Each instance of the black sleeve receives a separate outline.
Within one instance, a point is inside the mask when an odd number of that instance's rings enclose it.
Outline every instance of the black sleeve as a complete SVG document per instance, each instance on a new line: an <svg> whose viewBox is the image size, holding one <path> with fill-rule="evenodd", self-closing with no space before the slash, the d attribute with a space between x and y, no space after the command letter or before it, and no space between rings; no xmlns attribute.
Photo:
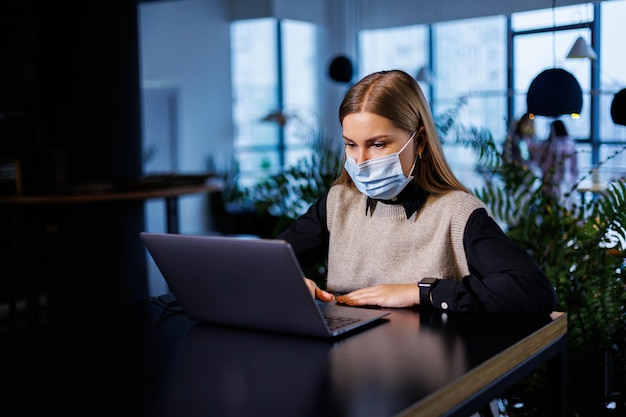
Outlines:
<svg viewBox="0 0 626 417"><path fill-rule="evenodd" d="M326 205L327 195L326 193L308 208L306 213L297 218L288 228L276 236L277 239L282 239L290 243L303 270L313 265L326 259L328 255L329 237L326 220Z"/></svg>
<svg viewBox="0 0 626 417"><path fill-rule="evenodd" d="M434 308L447 308L452 311L483 311L507 314L550 314L556 306L556 292L551 282L529 253L503 233L500 227L487 213L485 209L478 209L469 217L465 230L463 242L470 270L470 275L463 277L461 281L442 279L432 291L433 304Z"/></svg>

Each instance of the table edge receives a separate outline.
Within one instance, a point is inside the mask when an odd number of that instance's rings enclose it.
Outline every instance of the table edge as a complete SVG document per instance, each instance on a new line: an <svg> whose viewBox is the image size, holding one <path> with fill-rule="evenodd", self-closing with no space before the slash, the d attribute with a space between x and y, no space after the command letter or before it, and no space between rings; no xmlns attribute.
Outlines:
<svg viewBox="0 0 626 417"><path fill-rule="evenodd" d="M395 417L416 417L444 415L452 409L457 407L477 393L487 388L493 378L489 378L490 375L503 375L531 359L535 355L555 344L567 333L567 314L562 312L553 312L550 316L554 320L525 338L476 367L453 382L446 385L435 391L396 415Z"/></svg>

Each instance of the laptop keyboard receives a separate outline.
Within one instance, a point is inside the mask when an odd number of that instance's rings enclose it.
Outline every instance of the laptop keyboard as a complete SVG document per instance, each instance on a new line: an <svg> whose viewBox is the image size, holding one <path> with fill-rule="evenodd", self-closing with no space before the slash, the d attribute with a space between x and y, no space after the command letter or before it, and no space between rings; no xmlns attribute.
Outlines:
<svg viewBox="0 0 626 417"><path fill-rule="evenodd" d="M337 316L324 315L324 318L330 330L334 330L341 327L360 321L362 319Z"/></svg>

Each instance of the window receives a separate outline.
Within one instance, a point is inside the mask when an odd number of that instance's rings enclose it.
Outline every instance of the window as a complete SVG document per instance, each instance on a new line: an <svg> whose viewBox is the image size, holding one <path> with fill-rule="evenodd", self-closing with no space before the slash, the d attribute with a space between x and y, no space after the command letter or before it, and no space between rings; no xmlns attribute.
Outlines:
<svg viewBox="0 0 626 417"><path fill-rule="evenodd" d="M430 65L434 77L430 84L420 83L427 97L431 97L431 106L435 117L456 106L460 98L467 99L460 112L457 121L467 126L481 127L501 135L505 131L506 63L505 45L506 23L503 17L442 23L433 25L433 61ZM371 30L359 32L359 66L362 70L361 76L377 70L396 68L415 75L422 66L429 66L429 25L416 25L407 27ZM473 162L477 159L470 155L473 151L466 147L452 142L444 142L444 151L456 174L464 180L466 186L472 188L482 183L482 177L475 169Z"/></svg>
<svg viewBox="0 0 626 417"><path fill-rule="evenodd" d="M231 30L231 47L233 83L233 108L235 131L234 148L235 160L238 171L238 184L243 187L252 185L265 176L274 173L295 162L310 151L307 145L311 131L318 129L317 110L317 33L313 24L286 20L281 21L271 18L232 22Z"/></svg>
<svg viewBox="0 0 626 417"><path fill-rule="evenodd" d="M513 14L512 19L512 31L528 32L515 37L514 48L514 65L516 106L525 106L525 94L531 81L541 70L551 67L561 67L573 74L579 82L583 91L583 108L579 120L564 118L569 131L577 140L579 175L586 176L601 161L601 181L607 181L626 174L626 159L624 154L615 155L626 145L626 133L623 127L615 125L610 118L610 107L614 94L626 84L626 77L622 69L626 66L626 59L620 51L621 40L626 34L626 29L618 17L626 11L626 1L610 1L598 5L586 4ZM587 59L565 59L569 50L579 36L592 43L595 19L599 19L600 33L596 33L600 40L600 47L596 64L598 68L598 88L592 85L594 62ZM548 137L550 118L539 118L536 122L539 138ZM535 29L539 30L543 27L556 27L555 31L532 33ZM595 118L597 129L591 123ZM537 26L536 22L542 22L542 26ZM532 67L524 62L532 63Z"/></svg>
<svg viewBox="0 0 626 417"><path fill-rule="evenodd" d="M550 68L561 68L572 74L578 81L583 92L583 107L579 119L563 118L569 133L576 138L590 138L591 104L591 65L589 60L566 59L569 50L580 35L591 45L591 27L576 28L571 25L586 24L593 21L593 7L589 4L573 6L540 10L514 14L511 19L514 36L514 76L515 108L521 110L515 114L526 112L526 93L532 81L544 70ZM548 138L552 118L537 116L535 120L536 133L539 139ZM579 172L583 173L590 164L590 147L581 144L579 151ZM536 32L532 30L546 28L555 30ZM537 26L536 22L541 22L541 26Z"/></svg>
<svg viewBox="0 0 626 417"><path fill-rule="evenodd" d="M621 40L626 38L626 26L620 17L626 15L626 0L618 0L515 13L511 15L509 28L506 15L413 26L362 31L359 35L359 67L363 70L361 76L373 71L393 67L403 69L414 75L422 65L430 64L434 79L428 87L431 107L436 117L452 107L462 96L467 100L456 120L462 125L489 130L498 144L503 141L511 124L526 111L526 93L533 79L545 69L556 67L565 69L576 77L583 91L583 107L580 119L566 120L567 128L577 141L580 176L585 175L601 161L605 161L600 170L604 181L626 175L626 152L619 153L626 144L626 127L615 125L610 118L610 108L614 94L626 86L626 61ZM469 150L451 143L444 143L444 150L453 169L470 189L481 183L480 175L475 170L473 158ZM580 35L591 45L593 39L600 39L597 63L586 59L566 59L566 54ZM537 117L535 125L539 139L548 138L550 118ZM594 65L598 68L598 87L593 87ZM513 39L511 52L506 50L509 35ZM509 90L512 96L509 107ZM597 128L591 125L595 119Z"/></svg>
<svg viewBox="0 0 626 417"><path fill-rule="evenodd" d="M381 30L370 30L362 31L358 34L359 54L359 78L376 71L395 69L400 69L416 76L421 67L428 64L428 54L429 44L428 25L415 25Z"/></svg>
<svg viewBox="0 0 626 417"><path fill-rule="evenodd" d="M601 27L599 63L599 95L598 114L600 151L599 160L607 162L600 169L600 179L605 181L626 176L626 152L622 152L626 144L626 126L616 125L611 119L610 110L614 95L626 86L626 55L624 54L623 39L626 39L626 26L623 18L626 14L626 1L601 2ZM605 160L610 156L615 156L609 160Z"/></svg>
<svg viewBox="0 0 626 417"><path fill-rule="evenodd" d="M461 125L489 131L498 143L504 140L506 127L506 19L500 16L486 18L463 20L433 24L433 70L435 81L432 106L434 115L441 114L454 106L460 98L466 99L466 104L461 107L455 121ZM451 166L467 188L474 189L483 184L483 176L476 170L475 163L477 157L472 150L465 146L448 140L444 145L444 150Z"/></svg>

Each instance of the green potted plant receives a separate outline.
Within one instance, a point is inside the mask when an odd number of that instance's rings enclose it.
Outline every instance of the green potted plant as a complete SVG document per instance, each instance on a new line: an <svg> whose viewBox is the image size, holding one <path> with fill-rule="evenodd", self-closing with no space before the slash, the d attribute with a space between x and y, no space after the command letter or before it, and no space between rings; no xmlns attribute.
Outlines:
<svg viewBox="0 0 626 417"><path fill-rule="evenodd" d="M531 253L553 282L558 298L557 310L568 313L568 354L569 388L568 405L572 416L598 416L607 411L606 403L612 399L624 405L626 334L626 282L624 276L626 268L626 180L622 178L612 182L605 191L597 193L587 202L576 202L577 185L560 198L544 192L545 181L533 173L527 166L504 160L492 140L483 136L473 139L471 146L479 150L479 168L485 175L485 186L475 192L490 208L494 217L503 224L508 235ZM541 390L540 375L535 375L527 381L526 399L532 415L540 415L541 406L532 391ZM591 170L580 182L592 175Z"/></svg>
<svg viewBox="0 0 626 417"><path fill-rule="evenodd" d="M343 155L337 148L335 139L330 139L320 134L315 136L308 145L312 151L310 155L301 159L295 164L275 174L263 178L253 186L242 190L242 197L253 205L258 213L266 219L270 219L274 225L268 237L272 237L285 228L297 217L302 213L329 188L336 176L343 159Z"/></svg>

